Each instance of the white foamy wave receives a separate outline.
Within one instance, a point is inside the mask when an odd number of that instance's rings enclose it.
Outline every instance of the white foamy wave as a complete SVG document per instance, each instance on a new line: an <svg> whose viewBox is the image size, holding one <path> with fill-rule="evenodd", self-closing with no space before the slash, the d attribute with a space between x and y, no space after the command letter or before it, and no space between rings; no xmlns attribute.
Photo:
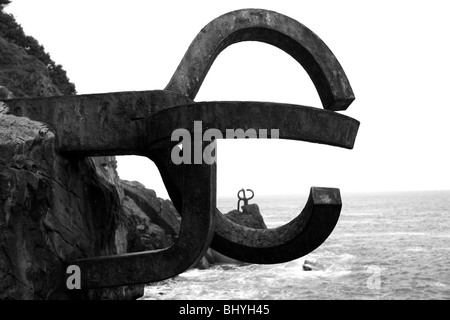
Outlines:
<svg viewBox="0 0 450 320"><path fill-rule="evenodd" d="M448 285L440 282L436 282L432 284L434 287L441 288L445 288L449 287Z"/></svg>
<svg viewBox="0 0 450 320"><path fill-rule="evenodd" d="M407 249L404 251L411 252L421 252L425 251L425 249L421 247L412 247Z"/></svg>

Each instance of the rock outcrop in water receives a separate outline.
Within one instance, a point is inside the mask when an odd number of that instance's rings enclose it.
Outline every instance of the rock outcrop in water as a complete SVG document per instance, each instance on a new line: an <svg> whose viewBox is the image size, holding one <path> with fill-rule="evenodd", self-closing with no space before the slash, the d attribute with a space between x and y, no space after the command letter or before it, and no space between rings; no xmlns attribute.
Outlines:
<svg viewBox="0 0 450 320"><path fill-rule="evenodd" d="M250 228L259 229L267 229L267 227L257 204L248 204L242 206L242 211L233 210L224 215L228 218L228 219L236 223Z"/></svg>

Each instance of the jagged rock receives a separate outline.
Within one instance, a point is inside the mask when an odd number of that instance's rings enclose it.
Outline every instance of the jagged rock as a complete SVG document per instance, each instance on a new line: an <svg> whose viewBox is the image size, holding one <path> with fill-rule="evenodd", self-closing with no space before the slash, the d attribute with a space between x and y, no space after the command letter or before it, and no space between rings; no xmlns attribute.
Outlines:
<svg viewBox="0 0 450 320"><path fill-rule="evenodd" d="M306 260L302 266L302 269L305 271L311 271L313 269L311 265L312 264L309 264L307 260Z"/></svg>
<svg viewBox="0 0 450 320"><path fill-rule="evenodd" d="M241 207L243 211L233 210L224 215L228 218L228 219L238 224L248 227L256 229L268 229L261 214L259 208L257 204L248 204Z"/></svg>
<svg viewBox="0 0 450 320"><path fill-rule="evenodd" d="M121 240L127 240L126 250L122 252L136 252L148 250L154 250L167 247L173 244L173 239L171 235L166 234L164 230L159 226L151 221L151 220L135 202L129 197L125 196L123 203L123 212L126 214L120 218L123 222L124 227L126 234L126 238ZM129 232L129 230L134 230L133 232Z"/></svg>
<svg viewBox="0 0 450 320"><path fill-rule="evenodd" d="M14 97L13 93L9 91L6 87L0 86L0 100L12 99Z"/></svg>
<svg viewBox="0 0 450 320"><path fill-rule="evenodd" d="M303 262L302 269L305 271L311 271L323 269L323 265L322 265L314 260L309 260L305 259L304 264Z"/></svg>
<svg viewBox="0 0 450 320"><path fill-rule="evenodd" d="M173 204L170 200L160 199L159 200L161 204L161 211L160 215L163 220L169 225L171 230L173 230L174 234L178 235L181 223L181 218L179 214L177 212Z"/></svg>
<svg viewBox="0 0 450 320"><path fill-rule="evenodd" d="M210 263L206 257L205 255L194 267L194 268L202 270L207 269L210 267Z"/></svg>
<svg viewBox="0 0 450 320"><path fill-rule="evenodd" d="M121 183L127 196L134 200L139 207L146 213L153 222L163 228L166 233L174 236L178 235L179 231L181 218L170 200L165 200L158 198L153 190L145 188L145 186L138 182L132 181L121 180Z"/></svg>

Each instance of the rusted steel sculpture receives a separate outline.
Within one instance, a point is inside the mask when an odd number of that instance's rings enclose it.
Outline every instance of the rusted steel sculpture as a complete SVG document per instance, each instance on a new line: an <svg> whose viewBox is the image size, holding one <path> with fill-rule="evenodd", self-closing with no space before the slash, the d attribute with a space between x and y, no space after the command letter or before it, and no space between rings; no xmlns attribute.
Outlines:
<svg viewBox="0 0 450 320"><path fill-rule="evenodd" d="M334 55L320 38L299 22L276 12L256 9L246 9L228 13L217 18L204 27L193 41L169 83L164 90L83 95L33 99L5 100L9 113L46 123L56 134L58 152L67 156L141 155L150 158L157 166L173 203L182 216L179 238L172 247L162 250L68 261L68 265L76 265L81 269L81 289L160 281L177 275L192 266L202 257L209 246L232 258L253 263L279 263L298 258L314 250L324 242L337 223L342 205L339 190L332 188L311 188L309 198L302 212L293 221L274 229L260 230L243 227L225 218L216 207L216 164L174 164L171 160L171 151L176 142L171 141L171 133L180 127L194 133L194 121L202 121L204 128L216 128L223 133L229 128L254 129L279 128L279 138L325 144L352 149L360 122L336 112L347 109L355 98L344 71ZM242 41L259 41L273 45L285 51L304 67L316 87L324 109L268 102L194 102L195 97L210 67L220 52L230 45Z"/></svg>
<svg viewBox="0 0 450 320"><path fill-rule="evenodd" d="M242 189L238 191L237 195L239 200L238 199L237 208L238 212L240 208L240 202L243 201L244 203L244 205L248 205L248 201L254 198L254 194L253 190L249 189ZM246 195L245 191L248 191L252 193L252 195L251 196L247 198ZM242 197L241 195L242 192Z"/></svg>

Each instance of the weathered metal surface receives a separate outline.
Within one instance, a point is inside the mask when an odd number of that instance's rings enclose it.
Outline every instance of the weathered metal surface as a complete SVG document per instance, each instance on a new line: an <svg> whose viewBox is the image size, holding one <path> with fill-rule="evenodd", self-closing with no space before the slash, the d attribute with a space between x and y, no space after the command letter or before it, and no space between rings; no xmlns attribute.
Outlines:
<svg viewBox="0 0 450 320"><path fill-rule="evenodd" d="M213 102L198 102L193 104L162 110L147 119L147 135L152 141L169 140L174 129L181 128L194 132L194 121L201 121L203 129L213 128L219 130L225 138L227 129L233 128L246 130L253 129L257 132L261 129L279 129L279 138L304 141L341 147L349 149L353 148L360 122L352 118L332 111L298 105L266 102L230 101Z"/></svg>
<svg viewBox="0 0 450 320"><path fill-rule="evenodd" d="M330 235L338 221L342 205L339 189L331 188L322 188L312 187L306 205L300 214L288 223L280 227L269 229L255 229L247 228L231 222L222 215L216 213L216 232L211 246L222 253L235 259L247 262L265 264L278 263L290 261L306 255L318 248Z"/></svg>
<svg viewBox="0 0 450 320"><path fill-rule="evenodd" d="M248 228L232 222L228 219L216 208L215 233L210 247L234 259L252 263L280 263L299 258L313 251L326 240L333 230L339 218L342 205L339 189L313 187L310 191L309 198L302 212L294 219L288 223L277 228L264 230ZM170 158L170 150L161 147L155 154L153 160L158 167L162 176L167 190L176 208L180 207L183 197L179 192L181 167L173 164L168 165L166 161Z"/></svg>
<svg viewBox="0 0 450 320"><path fill-rule="evenodd" d="M244 202L244 206L247 206L249 200L253 199L254 195L254 194L253 190L249 189L242 189L238 191L237 196L239 200L238 199L237 205L237 209L239 212L240 206L240 202L242 201ZM244 191L248 191L252 193L251 197L246 197L246 192ZM242 192L242 197L241 195Z"/></svg>
<svg viewBox="0 0 450 320"><path fill-rule="evenodd" d="M209 128L218 129L223 135L216 138L226 138L226 130L231 127L245 129L264 129L279 128L279 138L314 142L352 149L360 122L353 119L331 111L307 107L270 103L244 102L200 102L191 105L175 107L162 111L147 119L148 137L153 141L168 141L174 128L184 128L194 133L194 121L202 120L202 135ZM253 263L280 263L301 257L317 248L330 235L338 220L341 208L340 190L331 188L312 188L310 197L304 209L294 220L279 228L264 230L250 229L236 224L225 218L217 208L215 234L212 247L223 254L235 259ZM182 196L180 192L179 167L170 161L170 149L162 147L152 153L154 160L160 171L174 205L178 208L182 202Z"/></svg>
<svg viewBox="0 0 450 320"><path fill-rule="evenodd" d="M360 122L332 111L346 109L355 98L344 71L331 51L313 32L293 19L271 11L252 9L245 9L226 14L212 21L195 38L165 90L114 93L51 98L10 100L4 101L9 113L47 123L56 133L58 150L68 156L86 156L135 154L149 157L157 165L172 201L183 216L178 242L169 249L108 257L99 257L68 262L78 265L82 271L82 288L100 287L157 281L171 277L186 270L200 258L209 245L222 253L239 260L257 263L277 263L297 258L317 248L331 233L339 217L341 203L339 189L312 188L308 202L300 215L289 223L276 229L256 230L240 226L225 218L216 208L215 194L216 188L215 165L204 164L175 165L170 158L172 147L177 143L169 140L174 129L184 128L193 133L194 120L202 121L203 129L216 128L225 136L225 129L279 129L279 138L307 141L352 149ZM239 41L259 41L271 44L287 52L305 68L316 87L325 110L303 106L262 102L192 102L210 67L219 53L228 46Z"/></svg>
<svg viewBox="0 0 450 320"><path fill-rule="evenodd" d="M101 155L122 155L139 153L141 149L145 149L148 145L143 145L141 137L144 135L145 129L144 119L163 109L193 102L188 98L178 93L162 90L151 90L153 91L120 92L101 94L93 94L73 96L64 96L45 98L33 98L6 100L5 104L7 109L6 113L25 117L48 124L58 137L57 146L60 152L74 152L78 155L94 156Z"/></svg>
<svg viewBox="0 0 450 320"><path fill-rule="evenodd" d="M314 33L296 20L273 11L256 9L245 9L231 12L223 15L213 20L201 30L193 41L169 83L165 89L184 94L190 98L194 99L210 67L220 52L230 45L241 41L260 41L276 46L290 55L302 65L309 75L319 94L324 108L331 110L346 110L354 99L354 95L345 73L335 56L324 42Z"/></svg>
<svg viewBox="0 0 450 320"><path fill-rule="evenodd" d="M183 216L179 235L175 244L167 249L95 258L83 259L70 262L70 264L79 266L82 271L81 284L81 289L122 285L129 284L154 282L176 276L197 263L209 247L213 237L214 229L216 194L216 170L215 165L201 164L197 165L183 165L181 179L183 184L182 188L183 198L181 209Z"/></svg>

